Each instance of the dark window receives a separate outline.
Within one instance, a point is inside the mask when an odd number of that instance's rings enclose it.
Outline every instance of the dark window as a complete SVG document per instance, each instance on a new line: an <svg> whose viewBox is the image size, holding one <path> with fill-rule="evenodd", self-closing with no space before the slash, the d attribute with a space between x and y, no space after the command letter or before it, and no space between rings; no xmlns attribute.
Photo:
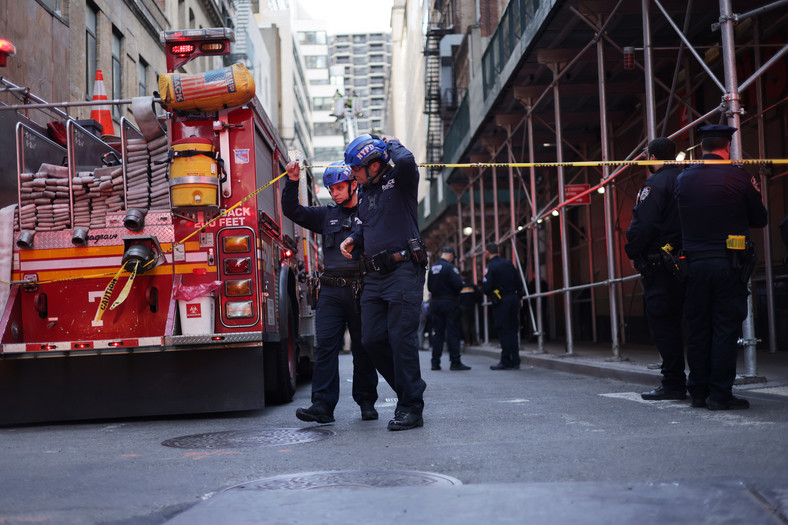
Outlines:
<svg viewBox="0 0 788 525"><path fill-rule="evenodd" d="M85 45L86 67L86 91L88 99L92 99L97 67L97 28L98 10L93 5L88 3L86 7L86 41Z"/></svg>
<svg viewBox="0 0 788 525"><path fill-rule="evenodd" d="M122 66L121 62L122 34L113 28L112 37L112 79L111 98L117 100L122 99ZM120 105L112 105L112 109L113 119L120 120Z"/></svg>

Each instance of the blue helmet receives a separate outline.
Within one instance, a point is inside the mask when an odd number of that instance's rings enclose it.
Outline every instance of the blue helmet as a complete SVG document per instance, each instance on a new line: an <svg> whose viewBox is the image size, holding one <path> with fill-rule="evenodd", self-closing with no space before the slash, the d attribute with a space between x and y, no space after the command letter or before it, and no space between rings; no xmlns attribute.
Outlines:
<svg viewBox="0 0 788 525"><path fill-rule="evenodd" d="M345 151L345 164L349 166L367 166L371 161L380 160L387 165L390 158L387 149L387 144L376 135L364 134L351 141Z"/></svg>
<svg viewBox="0 0 788 525"><path fill-rule="evenodd" d="M350 167L345 165L342 161L332 162L324 171L323 176L323 185L327 188L340 182L346 181L350 182L354 179L352 175Z"/></svg>

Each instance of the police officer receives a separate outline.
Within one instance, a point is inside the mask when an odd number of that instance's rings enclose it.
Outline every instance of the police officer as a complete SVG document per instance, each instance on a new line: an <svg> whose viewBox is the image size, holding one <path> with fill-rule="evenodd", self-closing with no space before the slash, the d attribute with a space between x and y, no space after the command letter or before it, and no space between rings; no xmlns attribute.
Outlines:
<svg viewBox="0 0 788 525"><path fill-rule="evenodd" d="M749 241L749 229L767 225L767 213L763 205L757 180L742 168L731 165L697 165L686 168L678 177L675 189L681 223L683 248L688 260L685 309L689 330L687 345L687 360L689 367L687 386L694 407L706 407L711 410L745 409L749 407L748 401L732 395L732 386L735 380L739 330L747 314L748 281L754 264L754 251ZM722 124L700 127L703 159L728 159L730 154L730 139L736 129Z"/></svg>
<svg viewBox="0 0 788 525"><path fill-rule="evenodd" d="M345 152L345 163L350 166L357 181L362 184L359 203L360 230L343 241L341 248L346 258L362 250L367 270L361 299L362 341L378 369L398 395L394 418L387 423L389 431L406 430L423 426L423 393L427 385L421 377L417 341L417 333L425 279L426 256L417 225L417 197L419 173L414 157L397 139L364 134L351 141Z"/></svg>
<svg viewBox="0 0 788 525"><path fill-rule="evenodd" d="M676 179L681 171L680 167L661 164L647 167L652 172L637 195L630 225L626 233L627 243L624 248L628 256L642 276L647 317L661 358L662 385L640 395L644 400L678 400L686 398L686 383L682 329L684 294L684 283L671 269L672 258L677 257L681 244L681 230L674 192ZM660 137L651 141L648 146L648 160L674 160L676 155L676 144L669 138Z"/></svg>
<svg viewBox="0 0 788 525"><path fill-rule="evenodd" d="M519 314L521 306L521 299L524 295L524 288L519 273L511 262L499 256L498 244L488 242L485 246L485 256L487 263L482 284L483 291L489 297L493 304L494 320L502 350L500 360L497 364L489 366L491 370L507 370L520 368L519 343Z"/></svg>
<svg viewBox="0 0 788 525"><path fill-rule="evenodd" d="M361 320L355 306L355 292L359 289L363 272L361 260L344 258L339 251L340 244L357 226L357 184L352 178L350 169L337 161L325 169L322 180L334 202L327 206L307 207L299 205L298 194L300 168L297 162L290 162L287 167L288 178L282 193L282 208L285 215L298 224L322 235L324 271L320 276L321 286L316 308L315 326L316 330L316 359L313 373L311 407L297 409L296 415L301 421L329 423L334 421L333 412L339 397L338 355L342 347L346 328L350 333L353 362L352 396L360 407L363 421L379 419L374 405L377 398L377 373L372 362L361 344Z"/></svg>
<svg viewBox="0 0 788 525"><path fill-rule="evenodd" d="M441 370L440 362L444 341L447 342L450 361L450 370L460 371L472 369L461 362L460 351L460 339L461 335L459 301L459 295L463 287L463 281L457 268L452 264L455 256L454 247L446 246L442 248L440 257L436 263L430 267L427 279L427 286L431 294L430 303L430 315L434 332L432 343L432 370Z"/></svg>

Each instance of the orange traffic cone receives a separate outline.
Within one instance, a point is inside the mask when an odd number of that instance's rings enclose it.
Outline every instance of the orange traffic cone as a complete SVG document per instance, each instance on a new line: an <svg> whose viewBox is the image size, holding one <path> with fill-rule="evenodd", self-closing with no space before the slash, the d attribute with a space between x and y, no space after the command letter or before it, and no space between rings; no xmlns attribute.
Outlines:
<svg viewBox="0 0 788 525"><path fill-rule="evenodd" d="M109 105L92 106L94 108L91 112L90 118L99 122L103 128L102 135L115 135L113 122ZM93 96L92 100L108 100L104 82L103 75L101 70L97 70L95 79Z"/></svg>

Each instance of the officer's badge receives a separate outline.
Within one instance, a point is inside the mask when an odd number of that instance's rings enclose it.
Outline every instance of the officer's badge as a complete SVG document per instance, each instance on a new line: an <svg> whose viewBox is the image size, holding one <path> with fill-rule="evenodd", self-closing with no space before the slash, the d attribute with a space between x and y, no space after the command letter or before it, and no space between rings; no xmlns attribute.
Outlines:
<svg viewBox="0 0 788 525"><path fill-rule="evenodd" d="M648 186L646 186L642 188L638 194L637 199L637 203L639 204L643 202L650 193L650 189L652 189Z"/></svg>
<svg viewBox="0 0 788 525"><path fill-rule="evenodd" d="M459 275L460 273L458 269L456 268L458 267L454 267L453 270L455 273Z"/></svg>
<svg viewBox="0 0 788 525"><path fill-rule="evenodd" d="M758 183L755 177L753 175L750 180L751 183L755 190L760 193L760 188Z"/></svg>

